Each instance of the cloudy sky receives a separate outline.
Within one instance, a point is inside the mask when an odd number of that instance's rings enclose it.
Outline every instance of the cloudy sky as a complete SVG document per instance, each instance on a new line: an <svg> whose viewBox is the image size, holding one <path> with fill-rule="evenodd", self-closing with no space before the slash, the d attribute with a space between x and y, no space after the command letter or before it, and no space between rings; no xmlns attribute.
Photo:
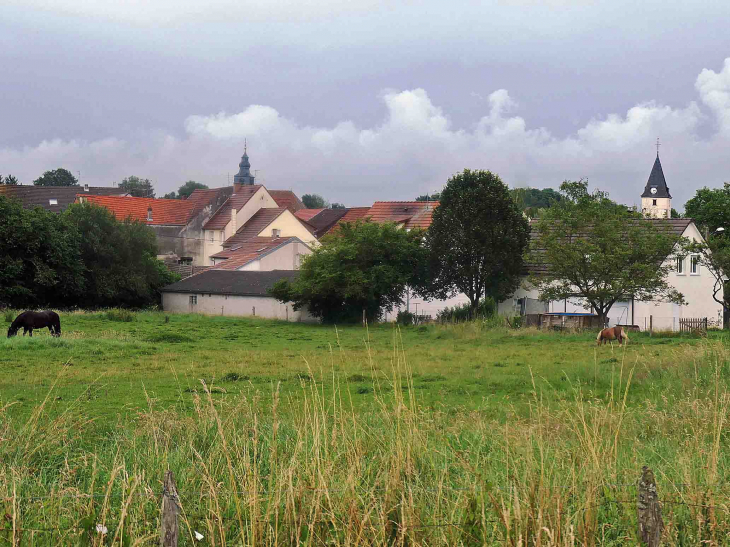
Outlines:
<svg viewBox="0 0 730 547"><path fill-rule="evenodd" d="M14 173L26 185L47 169L62 167L81 174L81 182L105 186L132 174L153 179L159 196L190 179L221 187L235 174L246 137L253 170L268 188L318 193L353 207L377 200L412 199L419 194L440 189L450 175L466 167L495 170L510 186L557 187L562 180L585 178L627 204L637 203L656 154L655 139L661 138L660 154L675 206L680 209L697 188L730 182L730 6L727 0L689 2L669 0L485 0L481 1L275 0L0 0L0 174Z"/></svg>

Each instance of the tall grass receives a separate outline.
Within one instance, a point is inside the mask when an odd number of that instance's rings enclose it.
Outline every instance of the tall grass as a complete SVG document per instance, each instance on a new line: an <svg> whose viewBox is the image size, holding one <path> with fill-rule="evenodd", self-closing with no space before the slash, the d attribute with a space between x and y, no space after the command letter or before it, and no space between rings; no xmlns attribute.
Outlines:
<svg viewBox="0 0 730 547"><path fill-rule="evenodd" d="M669 394L671 412L651 402L630 411L625 402L637 370L617 349L610 388L597 394L586 385L573 385L573 398L556 407L544 404L535 380L529 414L500 423L458 408L425 411L419 404L407 356L396 339L388 372L373 368L373 404L370 411L354 411L350 396L356 387L333 375L328 396L312 370L326 364L314 364L300 378L300 397L283 400L274 384L272 403L263 405L258 394L216 400L215 387L202 382L195 393L179 392L180 400L193 405L192 415L161 406L149 395L147 408L132 421L101 431L70 402L67 411L52 419L44 409L54 398L54 388L28 418L16 423L6 413L10 401L0 404L0 502L5 504L0 540L12 545L70 544L78 539L92 545L153 544L158 533L161 481L166 469L174 471L181 500L182 545L196 545L195 532L203 535L205 545L613 545L636 543L636 484L642 465L653 467L664 506L666 545L721 544L730 532L730 520L726 423L729 409L727 349L720 343L706 342L686 351L678 367L689 367L693 382ZM336 367L336 351L329 366Z"/></svg>

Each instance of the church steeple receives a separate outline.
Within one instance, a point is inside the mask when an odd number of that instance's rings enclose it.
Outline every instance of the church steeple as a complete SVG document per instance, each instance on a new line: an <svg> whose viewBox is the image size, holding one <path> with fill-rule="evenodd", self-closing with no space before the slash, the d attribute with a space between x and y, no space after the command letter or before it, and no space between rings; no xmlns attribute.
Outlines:
<svg viewBox="0 0 730 547"><path fill-rule="evenodd" d="M250 165L249 158L247 154L247 143L245 140L244 147L244 153L239 164L239 171L234 177L234 183L245 185L253 185L254 183L255 177L250 174Z"/></svg>
<svg viewBox="0 0 730 547"><path fill-rule="evenodd" d="M641 196L642 200L642 212L647 216L654 218L671 218L671 195L668 188L657 150L657 156L644 190Z"/></svg>

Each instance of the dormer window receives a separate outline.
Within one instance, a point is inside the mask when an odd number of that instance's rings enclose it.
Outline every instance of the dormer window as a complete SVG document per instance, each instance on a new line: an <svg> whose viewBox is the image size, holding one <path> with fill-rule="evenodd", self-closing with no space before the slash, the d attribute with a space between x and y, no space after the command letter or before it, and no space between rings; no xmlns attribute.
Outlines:
<svg viewBox="0 0 730 547"><path fill-rule="evenodd" d="M58 203L57 199L52 199L54 198L50 199L49 200L49 205L53 206L54 205L58 205Z"/></svg>
<svg viewBox="0 0 730 547"><path fill-rule="evenodd" d="M153 212L151 207L149 207L147 211L147 221L152 221L153 219Z"/></svg>
<svg viewBox="0 0 730 547"><path fill-rule="evenodd" d="M272 237L277 238L281 237L280 236L281 230L279 229L272 229Z"/></svg>

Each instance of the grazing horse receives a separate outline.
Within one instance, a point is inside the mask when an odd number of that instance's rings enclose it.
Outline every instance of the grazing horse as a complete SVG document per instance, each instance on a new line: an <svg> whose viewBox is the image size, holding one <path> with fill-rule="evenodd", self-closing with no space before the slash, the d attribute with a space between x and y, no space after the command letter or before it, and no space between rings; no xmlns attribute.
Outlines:
<svg viewBox="0 0 730 547"><path fill-rule="evenodd" d="M608 328L601 330L598 334L596 339L599 346L603 343L609 342L610 343L614 340L618 340L619 345L623 342L625 346L628 341L628 337L623 328L623 327L615 326L617 327Z"/></svg>
<svg viewBox="0 0 730 547"><path fill-rule="evenodd" d="M50 311L37 312L33 311L25 311L16 317L8 330L8 338L16 335L20 328L24 329L23 336L27 333L32 337L33 329L36 329L48 327L52 336L61 337L61 332L60 319L57 313Z"/></svg>

